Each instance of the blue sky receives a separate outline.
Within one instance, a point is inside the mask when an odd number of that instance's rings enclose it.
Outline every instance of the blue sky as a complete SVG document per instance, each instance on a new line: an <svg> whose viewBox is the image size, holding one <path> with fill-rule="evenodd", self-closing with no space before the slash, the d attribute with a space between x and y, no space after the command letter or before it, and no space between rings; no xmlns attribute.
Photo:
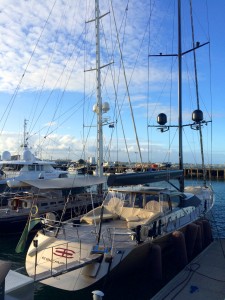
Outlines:
<svg viewBox="0 0 225 300"><path fill-rule="evenodd" d="M95 54L94 23L84 23L94 18L93 1L54 0L42 1L28 0L24 1L2 0L0 4L0 53L1 57L0 94L1 99L0 114L0 152L7 150L14 154L18 153L23 139L23 129L24 119L28 119L29 144L40 158L78 159L96 155L96 116L92 110L95 101L95 72L83 72L95 68ZM147 124L156 125L157 115L162 112L167 113L170 124L177 124L177 64L174 58L148 58L148 54L169 53L177 53L176 34L176 16L174 0L160 0L126 1L112 0L121 49L123 54L125 71L121 66L112 7L110 9L110 14L101 19L101 42L102 46L101 59L103 65L113 62L113 64L102 69L102 100L110 104L111 109L104 117L108 123L114 122L114 129L104 126L104 160L140 161L123 72L125 72L129 88L129 94L135 120L137 134L143 161L161 162L170 161L174 163L178 161L177 129L173 128L163 134L153 127L147 128ZM224 62L225 44L223 31L224 25L225 2L221 0L194 0L193 5L193 13L195 32L195 41L206 42L210 40L210 46L201 47L196 53L197 58L200 105L206 120L213 120L212 125L204 126L203 132L206 163L223 164L225 160L225 143L222 135L225 110L223 102L224 92ZM193 53L183 57L183 120L185 124L191 122L191 113L196 107L194 84ZM198 140L198 133L187 127L184 131L184 162L193 163L200 163ZM183 52L191 48L188 1L184 0L182 6ZM102 0L100 5L101 13L109 12L108 1Z"/></svg>

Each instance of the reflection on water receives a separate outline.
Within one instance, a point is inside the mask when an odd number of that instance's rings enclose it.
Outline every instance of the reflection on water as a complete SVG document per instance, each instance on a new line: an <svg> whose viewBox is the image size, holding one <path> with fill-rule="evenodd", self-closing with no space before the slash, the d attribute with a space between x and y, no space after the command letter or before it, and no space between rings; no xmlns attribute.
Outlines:
<svg viewBox="0 0 225 300"><path fill-rule="evenodd" d="M220 238L225 237L225 218L224 220L225 212L225 182L223 181L213 181L212 184L215 194L215 204L212 210L210 218L212 222L213 234L215 238Z"/></svg>

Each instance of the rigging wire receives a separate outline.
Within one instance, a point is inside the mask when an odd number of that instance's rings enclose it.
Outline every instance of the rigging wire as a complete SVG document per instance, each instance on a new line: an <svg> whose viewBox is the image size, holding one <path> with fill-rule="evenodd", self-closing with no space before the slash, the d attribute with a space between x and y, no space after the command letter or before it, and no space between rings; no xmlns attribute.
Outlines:
<svg viewBox="0 0 225 300"><path fill-rule="evenodd" d="M57 127L46 134L44 138L46 138L54 132L64 124L81 108L83 104L82 100L83 98L71 107L69 108L57 118L56 117L55 122L57 121L65 115L65 116L64 120L60 123L59 123ZM46 127L47 126L43 126L43 127L31 135L29 136L31 137L42 132ZM91 95L95 92L91 91L93 92L89 95ZM67 114L70 113L70 115Z"/></svg>
<svg viewBox="0 0 225 300"><path fill-rule="evenodd" d="M171 107L172 107L171 103L172 95L172 85L173 81L172 80L173 75L172 71L174 66L176 62L176 58L174 59L173 55L172 58L170 69L171 70L170 75L170 80L169 77L164 81L164 85L161 90L161 92L156 102L157 103L151 114L151 116L149 116L150 112L149 113L149 108L150 88L150 83L149 85L150 79L150 67L149 58L148 61L148 88L147 107L147 126L148 146L148 162L150 161L149 156L150 151L149 142L150 144L149 136L150 120L153 119L153 115L155 118L156 109L160 99L166 87L167 83L167 81L170 81L170 125L171 123L171 118L172 112ZM168 142L169 148L168 153L166 153L165 158L168 156L168 161L170 161L170 149L171 145L170 138L170 131L169 133L169 144ZM150 58L150 32L151 32L150 28L150 24L151 22L149 20L149 36L148 53ZM150 19L152 14L152 13L155 3L154 1L154 5L151 4L151 0L150 1ZM172 42L172 48L173 50L174 33L173 36L171 40ZM162 22L160 27L161 28L162 26ZM174 13L175 15L175 11L174 9ZM151 155L151 159L152 161L152 157ZM162 160L165 161L165 160L166 159Z"/></svg>
<svg viewBox="0 0 225 300"><path fill-rule="evenodd" d="M119 74L117 80L117 85L115 86L114 80L113 83L114 89L116 97L115 96L116 105L118 108L118 110L117 110L120 122L124 140L126 150L128 158L129 165L131 165L131 161L129 152L128 147L127 140L125 135L125 131L121 115L122 105L119 108L118 97L118 88L120 76L121 64L122 66L121 59L120 61ZM122 41L121 45L121 49L123 49L124 43L125 32L127 16L128 6L129 2L128 0L126 7L123 18L122 19L119 31L118 32L120 33L124 21L124 25L123 28L124 28ZM117 156L118 156L118 128L117 130ZM116 27L115 19L114 17L114 24ZM111 7L112 5L112 0L111 2ZM117 161L118 161L118 157L117 157ZM113 6L112 9L113 11ZM118 44L118 39L117 42ZM116 47L116 44L115 45ZM114 49L115 51L115 48Z"/></svg>
<svg viewBox="0 0 225 300"><path fill-rule="evenodd" d="M170 74L171 74L170 81L170 93L169 102L170 106L169 117L169 123L171 126L172 112L172 95L173 77L173 71L172 73L174 63L175 63L177 56L174 60L174 56L171 57ZM169 141L168 146L169 146L168 150L169 154L168 158L168 162L170 161L171 145L172 145L171 140L171 132L169 129ZM172 52L173 54L174 44L174 31L173 29L173 33L171 41L172 45L171 46ZM174 12L173 19L173 23L172 28L176 27L175 26L175 3L174 1L174 5L173 12Z"/></svg>
<svg viewBox="0 0 225 300"><path fill-rule="evenodd" d="M86 146L84 142L85 136L85 108L86 90L86 72L84 72L83 92L84 97L83 100L83 105L82 116L83 120L82 135L82 143L83 145L82 150L84 154L84 158L85 156L86 150ZM84 42L83 47L84 45L83 52L84 52L83 59L84 69L85 71L86 59L86 38L85 39L84 37ZM86 37L87 33L87 25L85 21L85 25L84 36ZM85 11L85 17L87 14L87 2L86 0Z"/></svg>
<svg viewBox="0 0 225 300"><path fill-rule="evenodd" d="M149 32L148 39L148 68L147 75L148 79L147 92L147 119L146 117L147 123L147 140L148 148L147 161L149 164L150 160L150 136L149 129L150 127L148 126L150 122L149 121L149 108L150 90L150 65L149 56L150 50L151 32L151 25L152 13L154 9L155 1L153 6L152 1L153 0L150 0L149 5L149 21L148 28ZM151 152L152 154L152 151Z"/></svg>
<svg viewBox="0 0 225 300"><path fill-rule="evenodd" d="M53 51L51 51L51 55L49 56L49 60L47 64L46 70L42 81L41 88L37 91L36 100L36 104L34 108L33 117L28 119L31 119L30 123L30 127L29 132L31 133L36 125L40 118L40 114L39 117L34 122L35 114L37 111L39 102L41 98L44 88L46 81L50 68L50 66L53 60L57 45L57 41L56 38L54 44L53 49ZM62 13L58 24L56 34L55 36L57 37L60 30L59 27L60 29L63 19L64 21L65 15L65 9L63 15Z"/></svg>
<svg viewBox="0 0 225 300"><path fill-rule="evenodd" d="M59 103L61 102L64 96L66 89L66 88L68 85L71 77L76 65L77 61L76 59L71 69L69 76L66 81L64 88L61 95L59 99ZM61 122L59 126L56 126L58 127L51 131L50 130L50 126L44 136L45 138L54 132L58 128L74 115L74 112L71 113L71 109L66 110L69 112L70 112L70 116L65 119L65 120ZM71 59L75 49L74 48L65 65L65 66L62 71L55 84L55 87L59 81L64 73L66 69L66 68L69 63ZM65 112L62 114L57 118L55 118L56 112L55 112L52 118L51 123L55 122L57 119L61 118L64 113L65 115ZM53 89L50 94L45 105L42 110L43 113L44 109L44 108L47 104L47 103L50 99L50 98L53 93L54 89ZM81 105L79 106L79 102L72 107L77 106L79 107L76 109L76 111L81 108ZM40 116L41 112L39 115Z"/></svg>
<svg viewBox="0 0 225 300"><path fill-rule="evenodd" d="M59 100L60 103L63 98L65 93L65 92L71 78L73 72L77 63L78 57L79 52L77 55L77 59L75 60L71 69L68 77L65 83L64 89ZM66 71L66 67L69 65L70 61L71 60L75 50L76 50L76 47L74 46L73 50L69 56L69 57L65 65L65 66L62 71L55 84L55 87L59 81L60 79L61 81L62 76L65 72ZM53 89L48 98L47 101L49 101L51 96L53 93L54 89ZM54 114L51 122L54 122L54 118L55 114ZM48 130L46 134L47 136L48 134Z"/></svg>
<svg viewBox="0 0 225 300"><path fill-rule="evenodd" d="M37 40L33 50L31 54L27 64L17 86L9 102L3 115L0 120L0 123L2 120L6 114L5 121L0 132L0 135L2 135L2 133L6 124L7 120L12 108L18 93L24 77L27 71L31 61L34 55L38 45L46 27L51 16L57 1L58 0L54 0L56 1L54 2L48 16L46 20L39 36ZM8 109L8 114L7 112Z"/></svg>
<svg viewBox="0 0 225 300"><path fill-rule="evenodd" d="M201 124L200 123L199 130L200 139L201 155L202 161L203 179L203 183L206 187L206 171L204 157L203 145L202 128ZM196 51L193 49L194 65L195 81L196 86L197 107L198 111L200 109L199 98L198 82L197 69L196 55ZM190 8L191 24L192 36L192 40L193 48L196 48L195 47L195 43L194 28L193 18L192 5L192 0L190 0Z"/></svg>
<svg viewBox="0 0 225 300"><path fill-rule="evenodd" d="M139 152L140 160L141 165L143 166L143 162L141 150L139 140L138 138L136 126L131 101L129 90L129 85L127 79L124 62L123 60L123 56L121 46L119 40L119 35L117 26L115 20L115 15L113 5L112 8L113 15L116 31L116 35L118 43L119 49L122 65L123 72L125 81L126 88L129 105L133 122L134 129L136 138L136 140Z"/></svg>
<svg viewBox="0 0 225 300"><path fill-rule="evenodd" d="M209 70L210 68L209 75L210 73L209 79L210 85L209 83L210 94L210 98L211 110L210 120L212 121L212 115L213 111L212 102L212 78L211 76L212 72L211 57L211 53L210 42L209 44ZM208 36L208 40L210 41L209 18L209 13L208 4L207 0L205 1L206 5L207 18L207 22L208 28L207 26L208 31L207 32ZM213 137L212 133L213 131L213 122L210 123L212 124L211 127L211 160L210 165L212 166L213 159L212 158L212 153Z"/></svg>
<svg viewBox="0 0 225 300"><path fill-rule="evenodd" d="M112 64L109 64L109 66L111 74L113 85L115 97L115 103L116 105L114 107L114 115L113 119L116 120L116 121L112 123L117 124L116 108L117 107L119 107L118 102L118 87L120 76L121 75L117 76L117 85L115 82L115 76L113 71L112 70ZM113 50L111 55L109 55L109 49L107 43L106 35L104 31L102 20L101 21L102 30L105 42L105 46L106 52L108 56L109 57L113 58L114 56L116 44L113 47L113 41L112 44L112 48ZM107 71L103 80L102 87L105 88L106 94L108 94L107 90L105 86L106 79L108 71ZM110 151L110 148L111 146L114 129L113 129L111 133L111 137L108 146L108 150L106 151ZM120 32L121 29L125 18L126 21L126 11L124 15L124 16L122 19L122 20L119 32ZM120 117L121 125L122 126L123 126L122 117ZM129 152L127 147L127 152L129 157ZM126 142L125 133L124 135L124 139ZM118 110L119 112L119 117L120 115L120 110ZM110 23L110 29L111 27L111 21ZM120 67L119 69L119 75L120 73ZM125 34L125 30L123 35L124 36ZM126 23L124 27L125 29L126 25ZM114 59L111 60L114 61ZM123 40L124 42L124 37Z"/></svg>
<svg viewBox="0 0 225 300"><path fill-rule="evenodd" d="M59 95L58 94L59 98L57 105L56 103L56 108L52 117L52 120L49 122L52 124L58 119L59 119L66 113L60 114L62 115L57 118L56 119L56 114L59 108L60 103L61 103L65 93L66 89L75 67L75 65L78 59L79 55L79 53L78 52L77 57L77 58L74 63L72 68L71 69L69 75L68 73L68 78L65 82L64 90L62 91L61 96ZM78 42L75 41L73 44L74 44L73 48L70 55L69 56L67 61L68 62L63 65L65 66L56 83L60 81L65 73L66 73L67 65L69 68L69 62L72 58L73 55L75 51L75 46L79 41L79 40L83 41L82 37L81 39L82 34L82 32L78 38ZM32 130L33 130L45 109L46 106L50 99L50 98L53 94L54 88L53 88L50 94L36 120L36 122L33 122L33 125ZM63 19L65 19L66 11L66 7L64 11L61 15L61 18L59 22L58 28L58 32L61 24ZM45 78L47 77L48 69L45 76L44 75L44 79L41 90L39 93L38 99L40 99L41 95L43 91L45 82ZM48 64L48 68L49 68L50 64L53 59L56 47L56 41L55 44L54 51L52 51L52 56L51 56ZM60 127L58 125L54 130L50 132L50 126L45 135L45 139L50 134L58 128ZM70 119L72 116L71 111L72 107L71 109L67 111L70 113ZM39 130L39 132L43 130L43 129L47 127L45 125L43 128ZM61 125L67 121L64 121L66 120L62 121L60 125ZM69 49L69 42L68 44L68 51ZM73 26L74 29L77 26ZM56 36L58 36L57 33Z"/></svg>
<svg viewBox="0 0 225 300"><path fill-rule="evenodd" d="M118 122L118 117L120 120L121 126L124 140L129 162L130 164L130 159L129 154L123 123L121 115L121 109L119 108L118 99L118 88L120 80L121 60L120 63L118 70L117 83L115 83L115 77L116 79L115 73L115 68L113 73L112 64L109 64L109 69L111 74L113 87L115 96L115 102L113 116L113 124L117 124ZM115 54L116 42L113 46L113 41L111 37L112 49L112 53L113 54L109 55L109 49L107 43L106 34L103 27L102 23L101 23L103 35L104 35L105 44L105 48L108 56L110 58L109 61L113 61L114 63L114 56ZM125 12L122 19L119 31L120 33L123 25L124 28L124 29L122 41L122 47L120 48L123 48L125 32L127 15L127 9L128 3L126 6ZM111 137L109 142L108 151L110 151L111 144L114 130L112 130ZM102 85L105 89L107 94L108 94L107 90L105 86L106 79L107 73L106 74ZM110 29L112 33L112 26L111 17L110 19ZM118 152L118 140L117 141L117 154ZM109 36L113 37L113 33ZM118 139L118 135L117 138Z"/></svg>

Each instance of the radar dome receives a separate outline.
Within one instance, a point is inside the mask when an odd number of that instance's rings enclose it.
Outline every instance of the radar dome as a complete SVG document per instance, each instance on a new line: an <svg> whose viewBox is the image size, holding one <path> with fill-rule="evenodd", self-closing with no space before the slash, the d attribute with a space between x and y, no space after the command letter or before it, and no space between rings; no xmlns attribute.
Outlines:
<svg viewBox="0 0 225 300"><path fill-rule="evenodd" d="M102 111L105 113L109 111L110 109L109 103L108 102L104 102L102 105Z"/></svg>
<svg viewBox="0 0 225 300"><path fill-rule="evenodd" d="M93 112L97 113L98 115L99 111L99 108L97 104L94 104L93 107Z"/></svg>
<svg viewBox="0 0 225 300"><path fill-rule="evenodd" d="M11 159L11 153L8 151L4 151L2 154L2 160L10 161Z"/></svg>
<svg viewBox="0 0 225 300"><path fill-rule="evenodd" d="M157 117L157 123L162 126L164 126L167 122L167 118L166 114L162 113L160 113Z"/></svg>
<svg viewBox="0 0 225 300"><path fill-rule="evenodd" d="M23 159L26 161L32 161L33 159L33 155L30 150L24 150L23 155Z"/></svg>
<svg viewBox="0 0 225 300"><path fill-rule="evenodd" d="M203 112L201 110L197 109L192 113L192 120L197 123L201 122L202 120L203 122Z"/></svg>

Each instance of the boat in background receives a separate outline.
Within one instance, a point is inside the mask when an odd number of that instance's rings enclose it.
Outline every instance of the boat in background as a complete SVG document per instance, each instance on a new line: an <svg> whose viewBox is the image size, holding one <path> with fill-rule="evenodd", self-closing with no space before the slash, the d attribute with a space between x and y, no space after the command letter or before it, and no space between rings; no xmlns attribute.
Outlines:
<svg viewBox="0 0 225 300"><path fill-rule="evenodd" d="M23 152L22 159L20 159L20 156L12 157L10 151L3 151L0 162L0 192L3 192L8 187L11 189L20 189L25 187L28 188L28 186L22 181L25 180L45 179L62 178L67 177L68 172L56 168L56 163L53 161L43 160L36 158L29 148L27 140L26 133L27 120L24 120L24 135Z"/></svg>
<svg viewBox="0 0 225 300"><path fill-rule="evenodd" d="M23 159L11 160L11 156L8 151L4 151L2 155L2 159L0 162L1 171L0 186L0 190L3 191L7 185L10 188L16 188L28 186L22 181L26 180L43 179L64 178L67 177L68 172L66 171L56 169L52 166L56 165L56 163L52 161L43 160L37 159L26 146L23 152Z"/></svg>
<svg viewBox="0 0 225 300"><path fill-rule="evenodd" d="M8 198L8 205L0 209L0 235L17 234L22 232L31 214L33 218L34 218L43 216L52 212L54 212L54 216L62 212L65 202L65 197L63 197L61 191L43 191L41 192L35 191L31 188L29 191L17 194Z"/></svg>
<svg viewBox="0 0 225 300"><path fill-rule="evenodd" d="M0 208L0 235L17 234L22 232L30 218L35 219L35 226L39 224L40 226L40 218L42 217L52 221L61 220L63 221L72 217L76 217L89 211L91 207L101 205L102 201L102 196L93 192L91 198L90 195L89 190L94 184L105 183L106 178L88 177L82 178L63 178L30 180L23 182L25 186L30 186L30 190L18 193L10 193L7 199L7 203L4 207Z"/></svg>

